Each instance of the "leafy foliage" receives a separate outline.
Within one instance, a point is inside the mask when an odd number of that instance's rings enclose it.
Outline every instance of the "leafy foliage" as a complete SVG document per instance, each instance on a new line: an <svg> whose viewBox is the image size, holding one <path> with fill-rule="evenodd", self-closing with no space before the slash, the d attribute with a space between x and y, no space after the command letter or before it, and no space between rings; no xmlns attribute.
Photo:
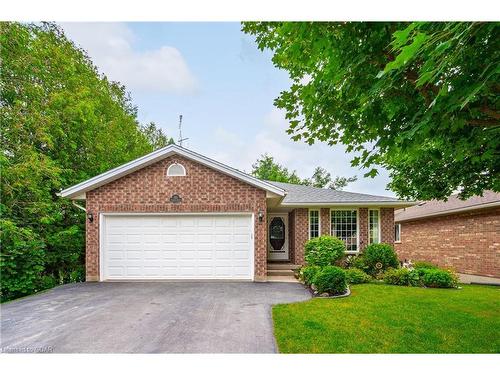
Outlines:
<svg viewBox="0 0 500 375"><path fill-rule="evenodd" d="M300 269L300 276L301 280L303 280L306 285L310 285L314 283L314 279L318 272L320 271L321 267L317 266L305 266Z"/></svg>
<svg viewBox="0 0 500 375"><path fill-rule="evenodd" d="M419 267L421 268L410 269L406 268L390 269L385 272L384 277L384 282L388 284L406 286L422 286L436 288L455 288L458 284L458 276L453 272L448 270L437 268Z"/></svg>
<svg viewBox="0 0 500 375"><path fill-rule="evenodd" d="M391 180L389 187L401 197L416 199L445 199L457 189L461 198L479 195L486 189L500 191L500 87L499 83L500 63L500 23L432 22L391 23L341 22L244 22L242 31L255 36L259 48L273 50L273 62L278 68L287 70L294 83L274 101L277 107L285 110L290 124L288 131L294 140L303 140L310 144L320 140L335 145L342 142L348 150L356 153L351 165L369 169L365 176L376 176L378 165L389 169Z"/></svg>
<svg viewBox="0 0 500 375"><path fill-rule="evenodd" d="M346 276L346 280L348 284L358 284L367 283L371 281L372 280L371 276L370 276L362 270L357 268L350 268L345 270Z"/></svg>
<svg viewBox="0 0 500 375"><path fill-rule="evenodd" d="M260 179L264 180L297 184L301 184L301 179L297 176L296 171L289 171L286 167L282 166L276 162L273 157L267 154L263 154L252 166L252 175Z"/></svg>
<svg viewBox="0 0 500 375"><path fill-rule="evenodd" d="M342 294L346 291L347 287L346 279L346 275L343 269L335 266L325 266L318 272L314 278L314 284L319 294L324 293L328 293L331 295L335 295Z"/></svg>
<svg viewBox="0 0 500 375"><path fill-rule="evenodd" d="M386 271L383 278L385 283L394 285L407 286L420 286L421 284L419 273L415 270L411 270L407 268L399 268L397 269L390 269Z"/></svg>
<svg viewBox="0 0 500 375"><path fill-rule="evenodd" d="M365 266L366 272L373 276L375 276L382 273L389 268L397 268L399 265L398 259L393 247L388 244L381 243L377 244L371 244L367 246L364 250L363 259Z"/></svg>
<svg viewBox="0 0 500 375"><path fill-rule="evenodd" d="M325 266L334 264L344 256L346 249L345 243L336 237L325 235L308 240L305 245L305 254L304 259L309 266Z"/></svg>
<svg viewBox="0 0 500 375"><path fill-rule="evenodd" d="M136 110L123 86L116 82L111 82L98 72L84 51L76 47L55 24L26 24L3 22L0 26L0 58L2 65L0 72L0 141L2 152L0 156L2 202L0 212L3 219L2 238L2 298L12 298L31 293L42 288L62 283L82 280L84 275L84 239L85 215L67 200L58 198L55 194L60 190L143 155L164 144L168 139L153 123L141 128L137 120ZM14 259L20 268L13 268Z"/></svg>
<svg viewBox="0 0 500 375"><path fill-rule="evenodd" d="M267 154L263 154L252 166L252 175L263 180L305 185L321 188L327 188L337 190L341 190L347 186L348 184L357 180L357 176L349 177L337 176L333 178L330 173L323 168L319 167L316 168L311 178L302 179L297 175L296 171L290 171L285 167L276 162L273 157Z"/></svg>
<svg viewBox="0 0 500 375"><path fill-rule="evenodd" d="M0 268L2 273L1 294L0 296L2 301L33 293L41 288L41 278L45 262L45 244L31 229L18 227L11 221L2 219L0 222L0 236L2 251L0 254Z"/></svg>
<svg viewBox="0 0 500 375"><path fill-rule="evenodd" d="M453 288L457 287L458 283L458 277L455 273L448 270L440 269L436 269L422 268L417 271L424 286L434 288Z"/></svg>
<svg viewBox="0 0 500 375"><path fill-rule="evenodd" d="M424 268L431 269L436 269L439 267L432 263L424 261L417 261L413 263L413 268L416 269L420 269Z"/></svg>

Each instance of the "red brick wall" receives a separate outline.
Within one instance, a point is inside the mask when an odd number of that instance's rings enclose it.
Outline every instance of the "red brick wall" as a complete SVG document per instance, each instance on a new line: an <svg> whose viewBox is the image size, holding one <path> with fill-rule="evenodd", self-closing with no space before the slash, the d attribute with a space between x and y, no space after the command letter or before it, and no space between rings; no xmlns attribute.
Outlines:
<svg viewBox="0 0 500 375"><path fill-rule="evenodd" d="M322 235L330 235L331 229L330 213L330 209L328 208L321 208L320 213L321 218L320 219L321 230L320 233Z"/></svg>
<svg viewBox="0 0 500 375"><path fill-rule="evenodd" d="M429 261L443 267L450 267L461 273L495 277L500 277L500 208L492 209L405 222L401 223L401 243L396 243L395 247L400 259L410 259L414 261Z"/></svg>
<svg viewBox="0 0 500 375"><path fill-rule="evenodd" d="M172 156L91 191L87 193L87 210L93 214L95 220L90 224L87 219L86 237L86 270L87 280L91 281L98 280L99 272L99 212L247 212L255 214L255 274L256 280L265 277L267 269L267 238L266 217L260 223L258 219L259 209L266 215L266 192L250 185L197 163L178 156ZM174 161L181 162L186 169L187 176L179 177L166 177L166 168ZM170 203L169 198L175 194L179 194L183 201L178 204Z"/></svg>
<svg viewBox="0 0 500 375"><path fill-rule="evenodd" d="M366 208L359 208L358 211L359 219L358 217L359 225L359 246L361 252L369 243L368 222L368 209Z"/></svg>
<svg viewBox="0 0 500 375"><path fill-rule="evenodd" d="M304 246L308 238L308 208L297 208L292 211L293 219L293 238L292 242L294 247L293 248L293 257L289 257L294 264L304 264Z"/></svg>
<svg viewBox="0 0 500 375"><path fill-rule="evenodd" d="M309 237L309 216L309 210L306 208L297 208L292 211L289 216L290 228L290 260L296 264L304 264L304 246ZM394 208L380 208L381 242L388 243L394 245ZM369 238L368 227L368 208L358 208L359 238L360 252L368 245ZM320 208L321 222L321 235L330 235L330 208Z"/></svg>
<svg viewBox="0 0 500 375"><path fill-rule="evenodd" d="M381 230L381 242L393 245L394 243L394 208L381 208L380 211L381 220L380 218Z"/></svg>
<svg viewBox="0 0 500 375"><path fill-rule="evenodd" d="M289 258L292 263L294 263L295 259L295 211L291 211L288 216L289 224Z"/></svg>

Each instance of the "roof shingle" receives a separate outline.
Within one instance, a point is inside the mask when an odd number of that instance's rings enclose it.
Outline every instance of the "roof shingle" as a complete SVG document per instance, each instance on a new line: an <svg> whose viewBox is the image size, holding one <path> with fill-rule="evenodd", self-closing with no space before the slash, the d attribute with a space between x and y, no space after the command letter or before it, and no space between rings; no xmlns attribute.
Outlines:
<svg viewBox="0 0 500 375"><path fill-rule="evenodd" d="M485 191L482 196L475 196L465 200L460 200L456 194L449 197L448 202L435 200L425 201L415 206L404 209L397 210L395 213L395 221L407 221L412 219L423 218L431 216L443 215L449 212L453 212L457 210L472 210L480 208L486 204L488 205L498 203L500 206L500 194L492 191Z"/></svg>
<svg viewBox="0 0 500 375"><path fill-rule="evenodd" d="M393 197L379 196L329 189L319 188L309 186L271 181L265 181L286 191L287 193L281 204L294 204L325 203L333 204L337 203L407 203L405 202Z"/></svg>

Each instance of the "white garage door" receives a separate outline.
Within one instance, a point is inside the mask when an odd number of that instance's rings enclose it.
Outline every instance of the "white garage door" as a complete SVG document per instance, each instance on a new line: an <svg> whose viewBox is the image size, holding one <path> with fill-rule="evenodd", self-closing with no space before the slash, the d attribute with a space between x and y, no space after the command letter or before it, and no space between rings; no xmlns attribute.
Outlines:
<svg viewBox="0 0 500 375"><path fill-rule="evenodd" d="M253 228L251 215L148 215L142 216L136 215L122 216L104 215L101 256L101 280L124 279L253 279Z"/></svg>

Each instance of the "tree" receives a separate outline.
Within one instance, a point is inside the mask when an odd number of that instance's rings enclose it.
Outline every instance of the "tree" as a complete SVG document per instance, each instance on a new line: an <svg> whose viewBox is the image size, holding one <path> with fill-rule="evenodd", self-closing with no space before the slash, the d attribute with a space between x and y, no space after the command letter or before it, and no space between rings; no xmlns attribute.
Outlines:
<svg viewBox="0 0 500 375"><path fill-rule="evenodd" d="M84 52L67 39L60 28L51 23L27 24L2 22L0 26L0 143L1 197L0 212L2 219L0 223L2 245L1 249L0 268L2 275L2 299L15 298L60 283L81 280L84 276L84 238L85 216L67 200L55 196L58 191L150 152L162 142L164 134L152 124L142 130L137 120L137 111L124 87L100 74Z"/></svg>
<svg viewBox="0 0 500 375"><path fill-rule="evenodd" d="M321 188L325 188L325 187L336 190L341 190L351 182L357 181L357 177L346 177L336 176L333 180L330 173L323 168L319 167L316 168L311 178L302 179L297 175L296 171L290 171L285 167L276 162L273 157L267 154L263 154L252 166L252 175L263 180L290 183L311 186Z"/></svg>
<svg viewBox="0 0 500 375"><path fill-rule="evenodd" d="M341 190L346 187L349 183L357 181L357 176L349 177L337 176L332 179L331 174L321 167L316 167L311 178L303 180L302 184L320 188L327 188L335 190Z"/></svg>
<svg viewBox="0 0 500 375"><path fill-rule="evenodd" d="M252 166L252 175L260 179L264 180L289 183L296 184L300 184L301 182L300 178L297 176L296 171L290 171L276 162L273 157L267 154L263 154Z"/></svg>
<svg viewBox="0 0 500 375"><path fill-rule="evenodd" d="M161 128L158 128L154 122L147 123L149 124L141 126L141 131L145 136L148 142L152 146L154 150L165 147L166 146L175 143L172 137L167 137Z"/></svg>
<svg viewBox="0 0 500 375"><path fill-rule="evenodd" d="M255 36L259 48L273 50L273 62L277 67L288 71L293 84L275 100L275 105L285 110L290 124L288 131L294 140L303 140L310 144L318 140L334 145L340 143L347 145L347 150L357 153L351 165L370 169L366 176L376 176L378 165L389 169L391 180L388 186L401 197L413 199L445 199L457 189L464 199L488 189L500 192L500 112L499 107L500 39L498 23L415 22L411 23L362 23L356 22L330 23L250 22L243 24L243 31Z"/></svg>

